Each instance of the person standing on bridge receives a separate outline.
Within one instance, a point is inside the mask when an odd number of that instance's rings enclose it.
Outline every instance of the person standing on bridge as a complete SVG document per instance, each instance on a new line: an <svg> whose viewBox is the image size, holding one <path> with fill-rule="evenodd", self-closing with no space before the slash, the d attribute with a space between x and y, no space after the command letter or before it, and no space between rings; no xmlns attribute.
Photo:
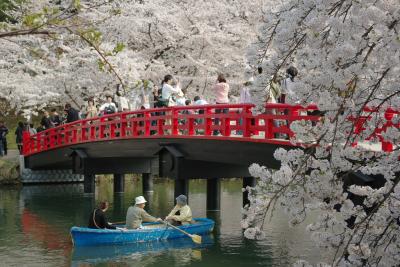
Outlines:
<svg viewBox="0 0 400 267"><path fill-rule="evenodd" d="M42 127L46 130L51 128L53 127L53 123L52 122L49 114L48 111L44 111L43 114L43 116L40 123Z"/></svg>
<svg viewBox="0 0 400 267"><path fill-rule="evenodd" d="M18 127L17 127L15 132L16 138L16 143L20 154L22 154L23 137L23 133L25 128L24 127L24 123L20 121L19 123L18 121Z"/></svg>
<svg viewBox="0 0 400 267"><path fill-rule="evenodd" d="M56 109L54 108L52 109L51 110L50 121L51 121L54 127L56 127L60 125L61 125L61 118Z"/></svg>
<svg viewBox="0 0 400 267"><path fill-rule="evenodd" d="M281 86L282 90L281 96L278 102L281 103L285 103L289 102L287 100L298 103L297 102L295 96L295 80L298 74L298 70L294 66L290 66L286 71L287 76L286 78L282 80Z"/></svg>
<svg viewBox="0 0 400 267"><path fill-rule="evenodd" d="M126 219L126 228L129 229L137 229L142 227L142 222L157 222L157 221L161 222L163 220L160 218L156 218L150 215L144 210L145 204L147 202L143 196L139 196L135 198L135 206L133 206L129 207L127 212Z"/></svg>
<svg viewBox="0 0 400 267"><path fill-rule="evenodd" d="M160 102L161 100L161 105L165 107L174 106L176 99L175 101L176 96L183 95L183 93L180 88L180 84L179 81L174 81L174 79L172 75L166 75L163 80L162 83L162 88L161 97ZM173 86L175 82L176 86Z"/></svg>
<svg viewBox="0 0 400 267"><path fill-rule="evenodd" d="M192 223L192 213L190 208L187 204L187 197L184 195L179 195L176 199L176 205L166 218L167 221L171 224L175 226L190 224Z"/></svg>
<svg viewBox="0 0 400 267"><path fill-rule="evenodd" d="M117 108L115 102L114 104L112 96L108 95L107 97L106 95L106 103L105 103L101 106L99 110L102 114L107 115L112 114L117 112Z"/></svg>
<svg viewBox="0 0 400 267"><path fill-rule="evenodd" d="M128 99L125 97L123 88L121 84L118 84L117 86L115 98L115 101L118 108L118 112L125 112L130 110Z"/></svg>
<svg viewBox="0 0 400 267"><path fill-rule="evenodd" d="M229 93L230 89L229 85L226 80L224 75L223 74L219 74L217 78L217 82L212 89L213 93L214 91L216 104L229 104ZM228 113L229 109L224 108L226 109L215 109L215 113L217 114L222 113ZM214 123L215 125L219 125L220 120L217 118L215 118ZM218 135L220 131L218 130L214 130L214 135Z"/></svg>
<svg viewBox="0 0 400 267"><path fill-rule="evenodd" d="M68 123L79 120L79 112L70 105L72 104L67 103L66 102L64 111L66 112L66 123Z"/></svg>
<svg viewBox="0 0 400 267"><path fill-rule="evenodd" d="M93 98L92 98L87 101L86 114L86 119L94 118L98 116L98 111L95 105Z"/></svg>

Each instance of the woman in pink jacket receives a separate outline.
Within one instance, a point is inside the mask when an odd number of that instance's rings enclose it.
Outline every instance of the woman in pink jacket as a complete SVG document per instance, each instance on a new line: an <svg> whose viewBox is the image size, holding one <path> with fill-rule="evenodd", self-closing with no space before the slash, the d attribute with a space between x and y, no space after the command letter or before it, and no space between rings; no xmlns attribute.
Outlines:
<svg viewBox="0 0 400 267"><path fill-rule="evenodd" d="M219 74L217 78L217 83L214 85L213 90L215 94L216 104L229 104L229 98L228 96L230 88L223 74ZM224 108L225 109L215 109L215 113L219 114L220 113L228 113L228 109ZM214 130L213 135L217 135L219 134L219 130ZM219 120L217 117L215 120L215 125L219 125Z"/></svg>
<svg viewBox="0 0 400 267"><path fill-rule="evenodd" d="M217 83L214 85L213 90L215 92L216 104L229 104L229 100L228 96L229 92L229 86L223 74L219 74L217 78Z"/></svg>

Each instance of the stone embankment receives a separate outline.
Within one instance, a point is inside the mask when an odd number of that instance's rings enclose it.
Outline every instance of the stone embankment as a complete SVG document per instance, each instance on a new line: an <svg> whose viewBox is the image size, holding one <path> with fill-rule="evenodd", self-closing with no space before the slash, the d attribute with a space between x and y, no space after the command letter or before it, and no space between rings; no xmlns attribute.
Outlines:
<svg viewBox="0 0 400 267"><path fill-rule="evenodd" d="M19 165L19 159L18 152L16 151L10 150L7 156L0 157L0 185L12 185L19 184L21 183Z"/></svg>

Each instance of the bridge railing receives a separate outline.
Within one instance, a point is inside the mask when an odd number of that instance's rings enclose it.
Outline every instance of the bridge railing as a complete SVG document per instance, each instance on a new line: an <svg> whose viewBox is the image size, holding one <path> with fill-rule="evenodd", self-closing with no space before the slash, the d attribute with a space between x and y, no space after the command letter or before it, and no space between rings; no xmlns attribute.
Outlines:
<svg viewBox="0 0 400 267"><path fill-rule="evenodd" d="M43 131L31 136L26 132L24 136L23 153L29 155L53 149L82 143L120 139L149 138L191 138L239 140L255 142L262 142L288 145L292 145L289 140L293 135L290 126L293 121L304 120L316 122L321 118L317 115L311 115L318 111L315 105L304 107L298 105L276 104L267 104L265 113L256 115L252 114L253 104L222 104L217 105L188 106L137 110L129 112L117 113L89 119L80 120ZM358 120L355 125L361 125L355 130L362 131L362 124Z"/></svg>
<svg viewBox="0 0 400 267"><path fill-rule="evenodd" d="M358 116L352 116L348 119L354 123L354 132L355 140L352 145L354 146L358 145L358 141L380 142L382 151L389 152L393 151L395 145L385 139L382 134L390 127L394 127L400 130L400 110L388 107L385 111L381 112L376 108L365 107L362 113ZM360 139L360 135L367 129L366 124L370 124L373 120L375 121L373 126L373 130L364 140Z"/></svg>

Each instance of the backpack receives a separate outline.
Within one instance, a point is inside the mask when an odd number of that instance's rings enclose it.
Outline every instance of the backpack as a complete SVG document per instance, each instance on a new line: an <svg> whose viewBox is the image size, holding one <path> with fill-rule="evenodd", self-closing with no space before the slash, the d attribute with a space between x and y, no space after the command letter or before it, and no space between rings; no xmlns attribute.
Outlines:
<svg viewBox="0 0 400 267"><path fill-rule="evenodd" d="M115 107L113 105L109 105L105 107L104 112L106 114L112 114L116 112Z"/></svg>

